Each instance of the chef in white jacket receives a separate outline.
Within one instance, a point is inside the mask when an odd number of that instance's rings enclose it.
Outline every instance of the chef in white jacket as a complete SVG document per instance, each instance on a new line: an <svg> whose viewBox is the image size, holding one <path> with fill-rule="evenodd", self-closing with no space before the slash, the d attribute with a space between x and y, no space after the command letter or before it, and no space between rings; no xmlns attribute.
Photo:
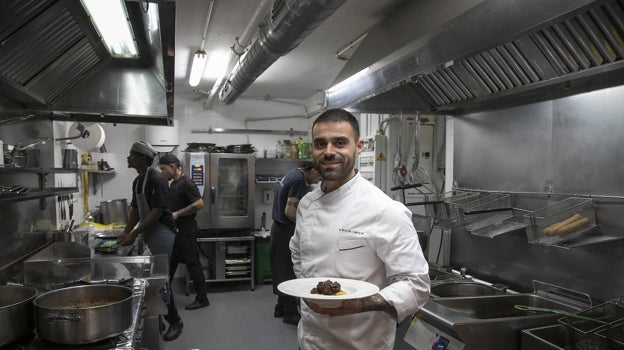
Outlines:
<svg viewBox="0 0 624 350"><path fill-rule="evenodd" d="M353 279L373 283L381 289L378 293L368 297L343 301L338 308L322 308L311 300L305 300L301 304L301 320L298 326L299 347L303 350L331 349L342 350L380 350L393 348L397 323L416 312L428 299L430 283L428 275L428 265L423 255L411 217L411 212L402 204L392 199L360 175L354 167L357 154L362 150L363 142L359 137L359 123L353 115L343 109L333 109L325 112L316 119L312 127L313 147L313 160L323 179L320 188L304 196L298 206L295 232L290 243L295 274L298 278L329 277Z"/></svg>

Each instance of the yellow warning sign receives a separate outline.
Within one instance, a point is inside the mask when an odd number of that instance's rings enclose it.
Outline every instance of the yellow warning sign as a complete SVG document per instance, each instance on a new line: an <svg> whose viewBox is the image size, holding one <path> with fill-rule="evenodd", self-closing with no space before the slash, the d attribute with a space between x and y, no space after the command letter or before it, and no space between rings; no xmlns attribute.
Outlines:
<svg viewBox="0 0 624 350"><path fill-rule="evenodd" d="M382 153L380 153L376 159L378 161L386 161L386 158L384 154Z"/></svg>

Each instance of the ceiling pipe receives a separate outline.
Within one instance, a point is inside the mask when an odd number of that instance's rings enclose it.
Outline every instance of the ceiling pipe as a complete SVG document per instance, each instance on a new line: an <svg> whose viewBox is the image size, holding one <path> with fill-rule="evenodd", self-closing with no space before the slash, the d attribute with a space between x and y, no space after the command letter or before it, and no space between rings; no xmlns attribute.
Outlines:
<svg viewBox="0 0 624 350"><path fill-rule="evenodd" d="M231 73L239 59L249 45L254 35L258 32L258 28L261 22L270 11L272 4L272 0L262 0L248 21L246 26L241 34L235 41L231 48L230 57L227 66L226 71ZM204 103L204 109L211 109L218 94L218 92L223 86L226 81L227 75L223 75L225 76L219 77L211 89L207 98Z"/></svg>
<svg viewBox="0 0 624 350"><path fill-rule="evenodd" d="M219 95L220 101L227 105L232 103L269 67L280 57L286 54L298 46L305 38L337 9L344 4L347 0L303 0L301 1L287 1L283 13L273 13L265 19L265 25L261 27L256 40L232 72L228 80L220 91ZM277 23L273 23L276 17L283 17Z"/></svg>

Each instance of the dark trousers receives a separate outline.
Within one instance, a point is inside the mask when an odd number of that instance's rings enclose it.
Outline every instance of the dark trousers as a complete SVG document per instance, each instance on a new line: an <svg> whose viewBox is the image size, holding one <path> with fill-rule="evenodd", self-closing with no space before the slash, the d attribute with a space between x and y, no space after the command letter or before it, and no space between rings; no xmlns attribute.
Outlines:
<svg viewBox="0 0 624 350"><path fill-rule="evenodd" d="M278 295L277 307L282 309L285 315L294 315L298 314L297 307L297 298L280 293L276 287L282 282L296 278L294 273L289 244L290 240L294 233L295 226L294 223L290 224L282 224L275 221L271 227L270 244L270 259L273 288L273 292Z"/></svg>
<svg viewBox="0 0 624 350"><path fill-rule="evenodd" d="M170 263L170 277L174 276L178 266L181 262L186 265L188 271L196 292L196 301L204 302L208 300L207 293L207 286L201 263L199 257L199 249L196 237L196 224L194 220L179 226L176 235Z"/></svg>
<svg viewBox="0 0 624 350"><path fill-rule="evenodd" d="M167 315L164 316L165 320L170 324L176 324L181 322L181 318L175 304L174 299L173 292L171 288L171 281L162 289L166 289L167 296L163 298L167 306L167 311L168 309Z"/></svg>

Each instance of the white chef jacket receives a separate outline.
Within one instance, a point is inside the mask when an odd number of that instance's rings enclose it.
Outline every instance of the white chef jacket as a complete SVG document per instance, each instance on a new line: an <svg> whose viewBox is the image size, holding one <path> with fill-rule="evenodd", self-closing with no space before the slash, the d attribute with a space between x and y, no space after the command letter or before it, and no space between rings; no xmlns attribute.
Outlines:
<svg viewBox="0 0 624 350"><path fill-rule="evenodd" d="M326 194L319 188L303 197L298 206L295 232L290 243L295 274L298 278L331 277L355 279L370 282L380 287L380 295L396 309L398 321L382 310L341 316L330 316L316 313L301 302L301 320L298 327L299 344L302 350L323 349L392 350L394 342L397 322L414 313L428 300L429 286L428 265L423 255L411 217L411 212L402 204L392 199L358 174L339 188Z"/></svg>

